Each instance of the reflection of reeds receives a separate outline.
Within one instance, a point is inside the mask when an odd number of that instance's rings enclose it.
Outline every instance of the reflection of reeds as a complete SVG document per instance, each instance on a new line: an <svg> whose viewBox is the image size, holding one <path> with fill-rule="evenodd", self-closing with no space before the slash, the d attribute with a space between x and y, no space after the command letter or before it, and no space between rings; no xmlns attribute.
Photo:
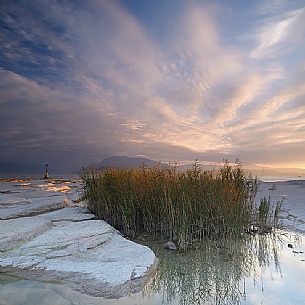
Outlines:
<svg viewBox="0 0 305 305"><path fill-rule="evenodd" d="M209 242L202 244L200 250L196 250L184 253L174 253L163 250L162 244L155 242L148 243L160 259L160 266L154 277L144 288L143 292L145 296L150 296L157 293L163 296L163 304L178 303L182 305L201 304L241 304L241 302L246 296L246 289L245 278L252 275L258 280L259 273L256 269L265 269L271 262L275 263L277 270L280 270L279 263L279 254L281 242L278 235L272 234L270 235L247 235L242 239L220 239L216 241L210 240Z"/></svg>

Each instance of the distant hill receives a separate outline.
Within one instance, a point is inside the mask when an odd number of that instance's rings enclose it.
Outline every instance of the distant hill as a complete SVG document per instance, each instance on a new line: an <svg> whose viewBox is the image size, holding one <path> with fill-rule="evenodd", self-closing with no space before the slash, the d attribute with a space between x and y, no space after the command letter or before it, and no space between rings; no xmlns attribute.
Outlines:
<svg viewBox="0 0 305 305"><path fill-rule="evenodd" d="M295 168L273 168L266 166L262 166L251 164L244 164L246 165L241 164L243 169L247 172L251 173L259 178L270 178L274 177L274 178L278 177L290 179L301 179L299 178L305 179L305 169ZM217 163L203 164L200 162L197 164L204 170L215 170L219 169L222 165L221 163ZM189 163L190 164L185 164L179 167L178 169L182 171L192 168L193 164Z"/></svg>
<svg viewBox="0 0 305 305"><path fill-rule="evenodd" d="M123 168L134 168L141 167L144 165L146 167L152 167L157 166L161 163L160 162L142 157L137 157L117 156L112 156L105 159L104 159L100 162L92 164L90 167L97 168L99 169L112 167Z"/></svg>
<svg viewBox="0 0 305 305"><path fill-rule="evenodd" d="M168 163L164 163L142 157L115 156L112 156L95 163L89 165L88 168L95 168L100 169L112 167L123 168L136 168L144 166L147 167L152 167L161 165L164 166L168 166ZM298 179L302 177L305 178L305 170L296 168L271 168L266 166L262 166L251 164L246 164L241 167L248 172L250 172L254 175L256 175L260 178L273 177L286 177L292 179ZM218 170L222 163L217 163L200 161L198 163L203 170ZM195 163L188 163L181 166L178 162L177 167L177 171L183 171L188 169L192 167ZM174 163L170 164L174 166Z"/></svg>

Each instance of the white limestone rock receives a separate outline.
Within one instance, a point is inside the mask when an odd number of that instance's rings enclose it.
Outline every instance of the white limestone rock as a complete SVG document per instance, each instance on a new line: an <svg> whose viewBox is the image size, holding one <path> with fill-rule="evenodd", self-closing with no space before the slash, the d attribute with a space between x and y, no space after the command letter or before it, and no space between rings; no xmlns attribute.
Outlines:
<svg viewBox="0 0 305 305"><path fill-rule="evenodd" d="M43 218L49 220L51 220L53 223L63 221L81 221L95 219L95 215L92 214L87 208L74 206L76 207L66 207L62 209L43 214L38 215L38 217Z"/></svg>
<svg viewBox="0 0 305 305"><path fill-rule="evenodd" d="M0 220L0 252L7 251L13 249L19 245L23 242L27 241L33 238L39 234L47 230L52 226L52 222L42 218L28 217L22 217L24 218L19 218L8 220Z"/></svg>
<svg viewBox="0 0 305 305"><path fill-rule="evenodd" d="M47 280L57 280L62 281L74 289L96 296L111 297L120 297L133 292L139 292L146 276L155 268L157 260L154 254L149 248L125 239L113 228L105 222L100 220L92 220L79 222L66 222L61 226L55 226L25 243L17 249L7 252L0 257L0 270L34 279Z"/></svg>
<svg viewBox="0 0 305 305"><path fill-rule="evenodd" d="M158 261L151 249L127 240L121 236L119 232L105 222L97 219L85 207L75 206L75 201L80 193L80 186L76 183L67 183L59 181L32 180L25 182L10 182L0 185L0 271L30 279L45 281L60 281L65 283L73 289L94 296L101 296L111 298L121 297L139 291L151 272L155 270ZM80 203L85 206L86 202Z"/></svg>
<svg viewBox="0 0 305 305"><path fill-rule="evenodd" d="M80 183L68 183L52 182L52 180L31 180L26 182L10 182L0 183L0 219L11 219L19 217L30 216L57 210L71 204L74 201L78 201L80 194Z"/></svg>
<svg viewBox="0 0 305 305"><path fill-rule="evenodd" d="M62 208L68 204L68 198L64 195L45 197L42 193L40 198L28 198L16 197L14 193L8 198L4 198L0 197L0 219L11 219L24 216L30 216L50 211L56 210Z"/></svg>
<svg viewBox="0 0 305 305"><path fill-rule="evenodd" d="M76 207L67 207L62 209L47 213L36 215L38 216L27 217L23 217L5 220L0 220L0 252L8 251L15 248L23 242L27 241L49 229L53 226L61 223L65 221L70 221L74 222L88 220L96 218L94 215L90 213L88 209L84 208Z"/></svg>

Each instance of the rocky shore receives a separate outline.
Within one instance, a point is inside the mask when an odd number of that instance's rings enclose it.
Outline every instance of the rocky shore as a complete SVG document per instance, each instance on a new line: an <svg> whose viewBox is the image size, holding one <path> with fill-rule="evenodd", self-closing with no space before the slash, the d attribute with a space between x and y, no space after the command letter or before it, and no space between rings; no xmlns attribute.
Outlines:
<svg viewBox="0 0 305 305"><path fill-rule="evenodd" d="M119 232L102 220L98 220L85 208L83 203L79 201L80 181L50 180L30 180L28 181L12 181L0 182L0 272L19 276L23 278L63 283L75 290L94 296L101 296L107 298L118 298L133 293L139 292L144 284L157 267L158 260L150 248L137 244L122 237Z"/></svg>

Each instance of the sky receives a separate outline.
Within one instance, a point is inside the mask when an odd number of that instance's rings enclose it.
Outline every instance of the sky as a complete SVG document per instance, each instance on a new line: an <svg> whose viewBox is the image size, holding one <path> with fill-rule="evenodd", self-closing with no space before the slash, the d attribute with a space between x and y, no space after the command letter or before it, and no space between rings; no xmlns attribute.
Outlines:
<svg viewBox="0 0 305 305"><path fill-rule="evenodd" d="M0 0L0 165L8 168L16 165L34 167L48 162L59 171L69 171L113 155L142 156L160 161L184 161L197 159L212 162L238 158L245 164L258 164L264 166L305 168L305 1L253 0L184 1L180 0L90 0L86 1L46 0L16 1Z"/></svg>

